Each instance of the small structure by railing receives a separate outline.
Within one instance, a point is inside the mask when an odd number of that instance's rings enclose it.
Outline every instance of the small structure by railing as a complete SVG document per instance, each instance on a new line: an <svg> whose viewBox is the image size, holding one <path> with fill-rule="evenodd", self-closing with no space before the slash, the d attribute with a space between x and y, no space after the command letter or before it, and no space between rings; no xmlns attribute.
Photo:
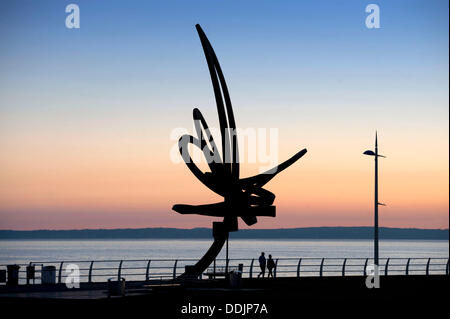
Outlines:
<svg viewBox="0 0 450 319"><path fill-rule="evenodd" d="M64 283L67 277L71 275L74 265L79 269L80 282L106 282L110 277L124 278L128 281L144 281L168 279L175 279L184 272L185 266L194 264L197 259L165 259L127 260L108 260L40 261L33 261L27 264L19 264L19 284L35 282L42 283L42 271L44 267L51 266L55 267L56 283ZM301 277L348 276L366 276L368 267L373 264L373 259L369 258L279 258L275 260L276 267L273 273L274 277ZM449 258L432 257L428 258L380 258L379 275L449 275ZM202 278L216 278L221 272L235 270L242 263L242 277L247 278L255 278L259 271L259 264L257 259L217 259L203 274ZM37 274L34 278L26 277L29 273ZM0 270L5 270L7 265L0 265ZM29 272L30 266L34 266L34 272Z"/></svg>

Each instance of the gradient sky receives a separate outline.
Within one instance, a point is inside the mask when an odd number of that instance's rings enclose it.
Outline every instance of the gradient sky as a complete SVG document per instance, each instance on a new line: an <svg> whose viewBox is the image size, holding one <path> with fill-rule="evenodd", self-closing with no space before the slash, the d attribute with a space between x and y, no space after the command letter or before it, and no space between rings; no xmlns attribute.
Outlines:
<svg viewBox="0 0 450 319"><path fill-rule="evenodd" d="M194 25L200 23L214 46L227 80L238 126L244 128L279 128L279 159L283 160L303 147L309 148L307 155L268 184L266 188L276 193L277 218L260 218L257 228L373 225L373 160L361 154L373 146L375 130L379 132L380 152L388 156L380 162L380 200L389 205L380 209L380 225L393 227L449 228L449 148L448 1L376 1L381 10L381 29L365 28L365 8L371 1L178 0L152 1L0 1L0 229L46 229L152 227L211 227L212 217L182 216L170 211L174 203L210 203L221 199L197 181L184 164L172 164L169 153L174 141L170 139L171 130L178 127L192 128L192 107L199 107L210 125L217 126L217 114L207 67ZM70 3L79 4L81 13L81 29L65 28L65 6ZM254 172L243 164L243 176Z"/></svg>

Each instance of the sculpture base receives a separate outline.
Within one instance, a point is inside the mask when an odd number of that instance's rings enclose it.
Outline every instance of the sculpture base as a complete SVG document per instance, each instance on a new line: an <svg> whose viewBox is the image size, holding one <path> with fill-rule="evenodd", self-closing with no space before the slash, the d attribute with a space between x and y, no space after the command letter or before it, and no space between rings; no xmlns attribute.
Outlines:
<svg viewBox="0 0 450 319"><path fill-rule="evenodd" d="M194 265L189 266L185 268L185 272L178 277L180 279L194 278L198 278L211 264L216 258L220 252L229 236L229 231L237 231L237 219L229 219L225 218L223 222L213 222L213 234L214 242L202 258Z"/></svg>

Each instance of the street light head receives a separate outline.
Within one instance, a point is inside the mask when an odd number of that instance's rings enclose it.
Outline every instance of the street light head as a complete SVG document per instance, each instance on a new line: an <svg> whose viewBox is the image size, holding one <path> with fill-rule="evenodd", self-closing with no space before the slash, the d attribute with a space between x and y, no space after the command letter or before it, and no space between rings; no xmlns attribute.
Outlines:
<svg viewBox="0 0 450 319"><path fill-rule="evenodd" d="M366 155L375 156L375 153L372 151L370 150L365 151L363 154Z"/></svg>

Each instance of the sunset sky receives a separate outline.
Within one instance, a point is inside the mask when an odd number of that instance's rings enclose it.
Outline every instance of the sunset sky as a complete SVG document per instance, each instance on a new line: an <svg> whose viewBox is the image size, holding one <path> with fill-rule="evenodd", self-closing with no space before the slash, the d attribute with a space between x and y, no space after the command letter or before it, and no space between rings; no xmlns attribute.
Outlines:
<svg viewBox="0 0 450 319"><path fill-rule="evenodd" d="M0 1L0 229L77 229L81 228L210 227L213 217L181 216L171 210L172 204L203 204L223 200L198 181L183 163L173 163L169 154L175 142L170 133L177 128L187 128L192 134L192 108L199 107L210 126L218 127L217 113L207 66L194 24L200 23L216 51L227 81L238 127L244 128L277 128L279 136L277 156L280 162L304 147L309 150L305 156L265 186L276 194L277 218L259 218L256 228L280 228L322 226L368 226L373 224L373 158L362 155L363 151L373 148L375 133L378 129L380 153L388 157L380 160L380 201L388 205L380 208L380 226L392 227L449 228L449 56L448 1L380 1L381 29L367 29L365 23L367 1L206 0L128 1L7 1ZM80 6L81 29L67 29L65 8L71 2ZM257 173L256 166L243 162L241 177Z"/></svg>

